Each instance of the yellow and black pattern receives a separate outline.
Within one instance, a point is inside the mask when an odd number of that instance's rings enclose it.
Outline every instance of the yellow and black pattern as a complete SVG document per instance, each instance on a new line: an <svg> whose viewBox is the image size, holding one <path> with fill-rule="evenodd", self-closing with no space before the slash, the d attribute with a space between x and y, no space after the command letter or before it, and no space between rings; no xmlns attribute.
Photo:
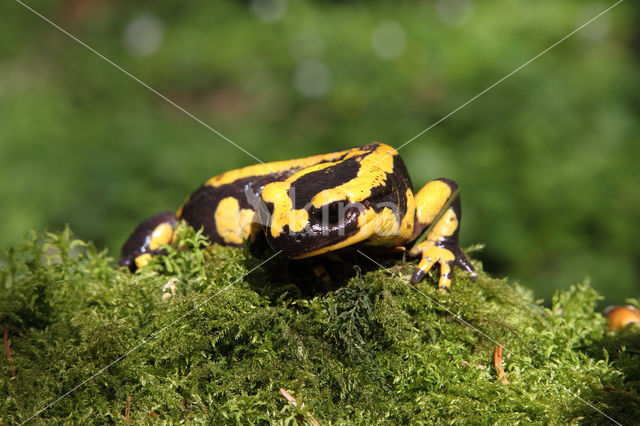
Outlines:
<svg viewBox="0 0 640 426"><path fill-rule="evenodd" d="M173 235L173 230L177 222L176 216L170 212L162 212L151 217L142 222L132 233L123 246L121 252L121 257L118 265L126 267L133 271L144 266L153 255L161 254L160 246L171 242Z"/></svg>
<svg viewBox="0 0 640 426"><path fill-rule="evenodd" d="M366 241L370 245L394 246L413 235L413 213L415 206L413 199L412 186L404 165L394 148L378 143L349 151L340 161L326 162L301 170L285 180L267 185L261 195L268 218L263 217L267 239L271 246L284 251L287 256L294 258L304 258L332 251Z"/></svg>
<svg viewBox="0 0 640 426"><path fill-rule="evenodd" d="M393 147L380 143L373 144L338 152L299 159L252 166L228 172L208 180L188 198L176 215L165 213L150 218L138 227L123 247L120 264L134 270L146 263L151 256L157 254L157 246L171 241L171 232L177 220L183 220L193 227L199 229L214 243L241 246L245 240L252 241L263 232L269 244L290 258L301 259L357 245L379 246L392 248L405 245L416 239L439 215L458 188L452 180L440 179L429 183L415 194L404 163ZM409 254L422 257L411 280L418 283L433 265L439 264L441 271L439 287L448 291L452 266L456 264L475 276L472 266L460 249L457 242L460 219L460 203L458 196L422 242L411 250Z"/></svg>

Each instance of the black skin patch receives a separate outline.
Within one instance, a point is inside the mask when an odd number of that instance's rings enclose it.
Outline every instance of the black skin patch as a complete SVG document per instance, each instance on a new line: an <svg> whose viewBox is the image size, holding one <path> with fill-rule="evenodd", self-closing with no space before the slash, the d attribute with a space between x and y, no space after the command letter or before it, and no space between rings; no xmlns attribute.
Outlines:
<svg viewBox="0 0 640 426"><path fill-rule="evenodd" d="M393 182L391 186L397 194L396 196L399 216L402 218L407 214L407 189L411 189L412 193L414 188L404 162L397 154L393 159L394 163L393 172L392 176L388 176Z"/></svg>

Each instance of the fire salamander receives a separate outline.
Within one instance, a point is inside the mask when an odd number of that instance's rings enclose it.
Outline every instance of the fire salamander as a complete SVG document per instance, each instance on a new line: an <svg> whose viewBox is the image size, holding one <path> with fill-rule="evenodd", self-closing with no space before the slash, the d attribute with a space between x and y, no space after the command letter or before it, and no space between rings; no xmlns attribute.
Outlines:
<svg viewBox="0 0 640 426"><path fill-rule="evenodd" d="M227 172L208 180L190 196L176 214L164 212L147 219L136 228L123 246L119 263L133 271L145 265L152 256L161 252L160 245L171 243L176 222L180 220L197 229L201 228L211 242L225 245L242 246L246 240L253 241L262 232L271 247L294 259L301 259L359 245L399 248L412 242L431 225L431 229L424 240L409 250L410 256L420 256L420 260L411 278L414 283L420 282L433 265L440 264L439 289L449 291L453 265L457 265L476 279L475 270L458 245L461 211L456 182L448 179L433 180L415 193L404 163L394 148L381 143L372 144L343 151L293 160L251 166Z"/></svg>

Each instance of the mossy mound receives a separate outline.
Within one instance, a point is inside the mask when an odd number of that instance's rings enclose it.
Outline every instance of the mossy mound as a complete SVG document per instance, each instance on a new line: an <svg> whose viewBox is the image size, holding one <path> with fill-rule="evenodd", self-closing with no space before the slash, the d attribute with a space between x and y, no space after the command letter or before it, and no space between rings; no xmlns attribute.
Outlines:
<svg viewBox="0 0 640 426"><path fill-rule="evenodd" d="M530 291L482 273L475 283L456 273L452 295L437 293L432 276L417 288L379 268L367 272L365 266L349 265L351 277L331 285L308 282L282 273L278 257L260 266L273 252L255 256L245 250L217 247L199 250L200 235L184 230L178 246L137 274L114 269L112 259L92 246L73 239L69 230L41 238L33 235L21 247L5 252L0 271L0 317L11 359L3 351L0 373L0 424L20 423L28 420L83 423L165 422L252 423L311 421L312 416L321 423L404 423L434 421L445 423L608 422L634 423L640 410L640 326L615 333L607 331L604 318L593 310L599 297L586 283L556 295L549 310L533 300ZM504 343L503 363L508 383L503 383L493 367L497 341ZM403 275L411 272L411 266L401 261L385 261L390 271ZM305 406L294 408L279 392L282 387Z"/></svg>

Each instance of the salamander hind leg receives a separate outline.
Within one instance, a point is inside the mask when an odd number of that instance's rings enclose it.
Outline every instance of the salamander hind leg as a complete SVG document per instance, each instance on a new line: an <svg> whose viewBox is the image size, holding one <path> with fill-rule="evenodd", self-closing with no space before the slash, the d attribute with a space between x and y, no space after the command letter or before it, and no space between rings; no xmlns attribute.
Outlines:
<svg viewBox="0 0 640 426"><path fill-rule="evenodd" d="M171 242L177 221L176 215L169 212L164 212L155 215L147 219L135 228L121 249L121 254L118 266L128 267L133 273L137 269L146 265L152 256L163 253L159 247Z"/></svg>
<svg viewBox="0 0 640 426"><path fill-rule="evenodd" d="M473 266L459 247L458 240L461 218L460 200L456 193L458 188L454 181L447 179L439 179L430 182L426 185L415 195L416 203L416 228L421 229L427 229L437 218L452 196L455 197L448 208L427 234L425 240L413 247L408 254L422 257L411 279L414 284L420 282L426 274L436 263L440 265L440 276L438 287L441 291L448 292L450 288L452 269L455 264L470 274L472 280L476 279L477 275Z"/></svg>

